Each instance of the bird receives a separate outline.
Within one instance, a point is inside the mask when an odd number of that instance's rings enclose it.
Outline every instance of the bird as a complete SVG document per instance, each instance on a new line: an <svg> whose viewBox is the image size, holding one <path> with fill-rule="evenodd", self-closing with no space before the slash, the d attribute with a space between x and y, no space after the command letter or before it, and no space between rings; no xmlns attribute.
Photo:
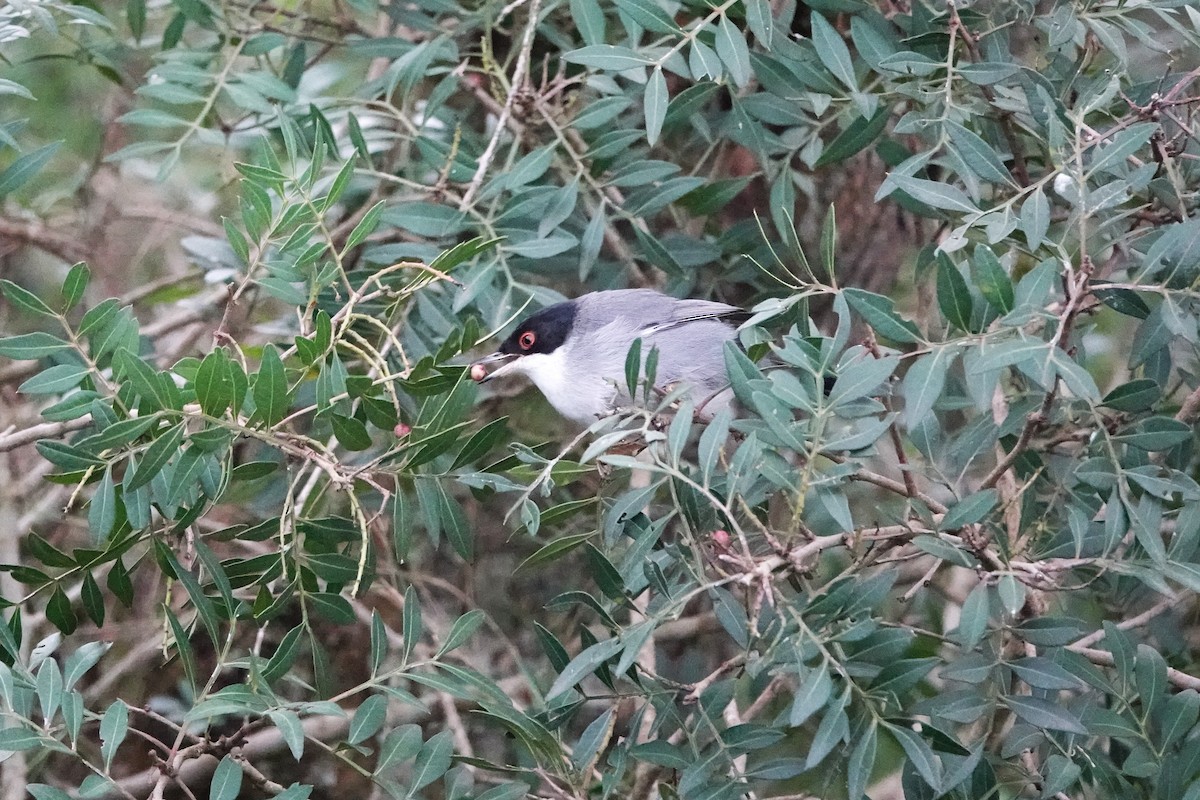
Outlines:
<svg viewBox="0 0 1200 800"><path fill-rule="evenodd" d="M469 376L480 384L509 374L520 374L532 381L561 416L585 427L630 401L625 378L626 359L634 341L641 338L643 355L657 347L656 386L663 387L687 386L702 418L710 418L733 401L724 356L725 344L737 338L737 323L750 317L748 312L733 305L698 299L678 299L652 289L618 289L592 292L539 310L523 320L494 353L471 364Z"/></svg>

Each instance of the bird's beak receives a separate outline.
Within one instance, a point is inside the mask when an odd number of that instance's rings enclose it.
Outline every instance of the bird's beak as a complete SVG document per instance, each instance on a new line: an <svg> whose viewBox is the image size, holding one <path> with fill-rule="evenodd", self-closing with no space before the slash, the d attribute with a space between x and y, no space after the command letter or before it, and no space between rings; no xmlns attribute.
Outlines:
<svg viewBox="0 0 1200 800"><path fill-rule="evenodd" d="M515 360L519 358L519 354L508 354L500 352L496 352L472 363L470 369L471 378L479 383L484 383L502 375L511 370L514 365Z"/></svg>

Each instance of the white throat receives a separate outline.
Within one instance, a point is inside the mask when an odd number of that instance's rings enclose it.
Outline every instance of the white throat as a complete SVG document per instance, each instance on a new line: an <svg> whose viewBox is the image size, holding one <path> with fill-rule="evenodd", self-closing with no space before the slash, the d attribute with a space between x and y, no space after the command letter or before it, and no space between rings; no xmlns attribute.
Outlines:
<svg viewBox="0 0 1200 800"><path fill-rule="evenodd" d="M566 347L561 347L549 354L531 354L520 357L512 364L512 371L524 373L537 387L557 411L563 416L582 425L590 425L601 415L610 410L615 387L602 380L596 386L584 386L578 378L572 378L571 361Z"/></svg>

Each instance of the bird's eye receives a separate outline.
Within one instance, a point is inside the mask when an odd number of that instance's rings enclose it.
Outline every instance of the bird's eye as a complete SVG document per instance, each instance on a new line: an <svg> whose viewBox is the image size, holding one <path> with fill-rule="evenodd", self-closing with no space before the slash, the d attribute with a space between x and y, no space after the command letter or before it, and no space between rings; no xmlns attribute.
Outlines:
<svg viewBox="0 0 1200 800"><path fill-rule="evenodd" d="M523 350L528 350L532 348L536 341L536 334L531 331L525 331L519 338L518 343Z"/></svg>

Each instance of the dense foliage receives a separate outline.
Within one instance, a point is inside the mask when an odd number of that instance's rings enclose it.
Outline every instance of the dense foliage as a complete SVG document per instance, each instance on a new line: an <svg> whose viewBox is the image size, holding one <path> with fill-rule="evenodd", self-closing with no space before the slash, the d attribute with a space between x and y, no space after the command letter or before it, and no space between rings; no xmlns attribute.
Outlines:
<svg viewBox="0 0 1200 800"><path fill-rule="evenodd" d="M868 0L516 0L504 6L451 0L85 4L24 0L0 6L0 237L5 243L0 419L3 621L0 625L0 792L7 798L210 796L519 798L956 797L1200 798L1200 681L1194 607L1200 581L1198 315L1200 272L1200 12L1189 0L986 1ZM632 284L744 304L755 312L725 357L744 414L700 421L691 400L652 387L652 354L631 351L625 381L642 402L577 433L555 422L540 396L475 386L463 365L524 313L568 294Z"/></svg>

